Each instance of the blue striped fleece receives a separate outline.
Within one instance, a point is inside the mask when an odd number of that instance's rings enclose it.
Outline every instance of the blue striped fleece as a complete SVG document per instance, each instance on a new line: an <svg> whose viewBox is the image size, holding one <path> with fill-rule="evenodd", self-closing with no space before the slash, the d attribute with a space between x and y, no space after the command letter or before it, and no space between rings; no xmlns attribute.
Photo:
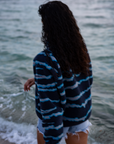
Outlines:
<svg viewBox="0 0 114 144"><path fill-rule="evenodd" d="M53 54L49 49L48 49L41 52L37 55L36 56L33 61L33 67L35 82L36 87L35 91L36 113L40 119L42 119L44 129L45 129L44 135L45 143L48 144L57 144L61 140L63 133L63 127L74 126L72 125L77 125L85 121L90 118L92 106L91 105L91 88L93 80L91 61L89 64L90 66L89 71L90 69L90 74L89 76L85 76L85 75L81 73L77 74L73 74L73 72L71 78L64 77L59 64ZM51 62L47 61L50 57Z"/></svg>

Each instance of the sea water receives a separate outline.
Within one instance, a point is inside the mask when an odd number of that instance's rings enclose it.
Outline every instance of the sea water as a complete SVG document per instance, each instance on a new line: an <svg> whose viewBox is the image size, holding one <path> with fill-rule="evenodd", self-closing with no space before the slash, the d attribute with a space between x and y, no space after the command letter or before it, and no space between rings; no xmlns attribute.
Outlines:
<svg viewBox="0 0 114 144"><path fill-rule="evenodd" d="M37 138L36 132L37 118L35 111L34 92L35 89L33 85L28 93L23 91L23 86L27 79L33 77L33 70L32 66L34 57L38 53L43 49L43 45L41 42L41 32L42 26L41 19L38 14L38 9L39 5L46 2L42 0L0 0L0 137L9 141L18 144L36 144L37 142L36 138ZM92 124L89 135L88 144L114 144L114 0L63 0L71 9L76 19L82 35L86 43L92 61L94 82L93 81L92 94L92 101L93 105L92 114L90 120ZM62 144L66 143L63 140L61 143Z"/></svg>

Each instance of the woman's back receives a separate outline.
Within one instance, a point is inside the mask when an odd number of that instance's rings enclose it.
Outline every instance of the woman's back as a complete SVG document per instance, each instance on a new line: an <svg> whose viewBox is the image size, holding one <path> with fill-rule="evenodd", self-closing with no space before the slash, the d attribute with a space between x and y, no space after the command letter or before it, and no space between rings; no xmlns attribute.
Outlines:
<svg viewBox="0 0 114 144"><path fill-rule="evenodd" d="M72 76L68 78L63 76L64 86L66 94L66 101L67 101L65 106L64 119L63 117L64 122L64 126L68 126L80 124L82 122L83 122L89 118L91 113L91 87L93 78L92 74L87 76L82 73L77 74L73 74L72 72ZM90 66L91 68L91 65Z"/></svg>
<svg viewBox="0 0 114 144"><path fill-rule="evenodd" d="M81 122L86 121L89 117L91 113L91 88L93 77L92 78L91 63L90 66L90 75L86 76L85 74L81 73L77 74L73 74L73 73L70 69L71 76L69 77L67 77L63 74L65 73L61 71L61 68L58 62L55 57L54 57L52 52L48 49L45 51L44 51L37 55L35 59L34 60L35 65L33 65L38 67L38 70L34 71L36 72L36 81L38 81L38 94L39 92L42 98L42 93L45 93L46 97L49 97L57 102L54 104L59 106L61 104L64 110L64 119L63 117L64 122L64 126L68 126L80 124ZM47 83L45 80L44 76L45 77L47 77ZM60 95L60 101L57 99L59 98L58 95ZM46 88L46 83L49 85ZM44 80L45 82L43 85ZM34 70L36 68L35 66ZM40 107L37 108L40 109Z"/></svg>

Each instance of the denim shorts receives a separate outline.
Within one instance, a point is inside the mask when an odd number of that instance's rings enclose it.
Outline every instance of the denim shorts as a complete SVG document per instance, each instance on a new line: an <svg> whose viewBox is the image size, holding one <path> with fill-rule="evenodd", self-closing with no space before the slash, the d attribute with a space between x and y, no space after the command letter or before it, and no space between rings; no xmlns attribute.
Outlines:
<svg viewBox="0 0 114 144"><path fill-rule="evenodd" d="M69 133L76 134L76 136L78 132L83 132L88 133L89 132L89 128L92 124L88 121L90 120L86 120L86 121L78 125L76 125L68 127L63 127L63 137L66 138L67 138L67 133ZM39 119L38 120L37 128L40 133L44 134L44 130L45 131L43 127L42 126L42 121L43 120Z"/></svg>

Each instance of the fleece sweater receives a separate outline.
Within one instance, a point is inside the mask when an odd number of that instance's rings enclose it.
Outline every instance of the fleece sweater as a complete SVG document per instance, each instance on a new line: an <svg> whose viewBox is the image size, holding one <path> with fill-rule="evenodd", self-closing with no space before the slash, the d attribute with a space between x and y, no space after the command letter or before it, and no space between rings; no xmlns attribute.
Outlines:
<svg viewBox="0 0 114 144"><path fill-rule="evenodd" d="M90 66L89 71L90 69L90 74L86 77L83 73L75 74L70 70L71 74L72 73L71 77L68 78L64 76L63 77L63 73L57 60L49 49L43 51L36 55L33 61L33 67L35 83L35 96L36 108L36 112L39 118L42 119L43 124L43 128L45 129L44 135L44 139L46 144L58 144L61 139L63 135L63 127L67 127L80 124L81 123L85 121L90 117L91 113L92 106L91 105L91 88L93 79L91 62L90 61Z"/></svg>

